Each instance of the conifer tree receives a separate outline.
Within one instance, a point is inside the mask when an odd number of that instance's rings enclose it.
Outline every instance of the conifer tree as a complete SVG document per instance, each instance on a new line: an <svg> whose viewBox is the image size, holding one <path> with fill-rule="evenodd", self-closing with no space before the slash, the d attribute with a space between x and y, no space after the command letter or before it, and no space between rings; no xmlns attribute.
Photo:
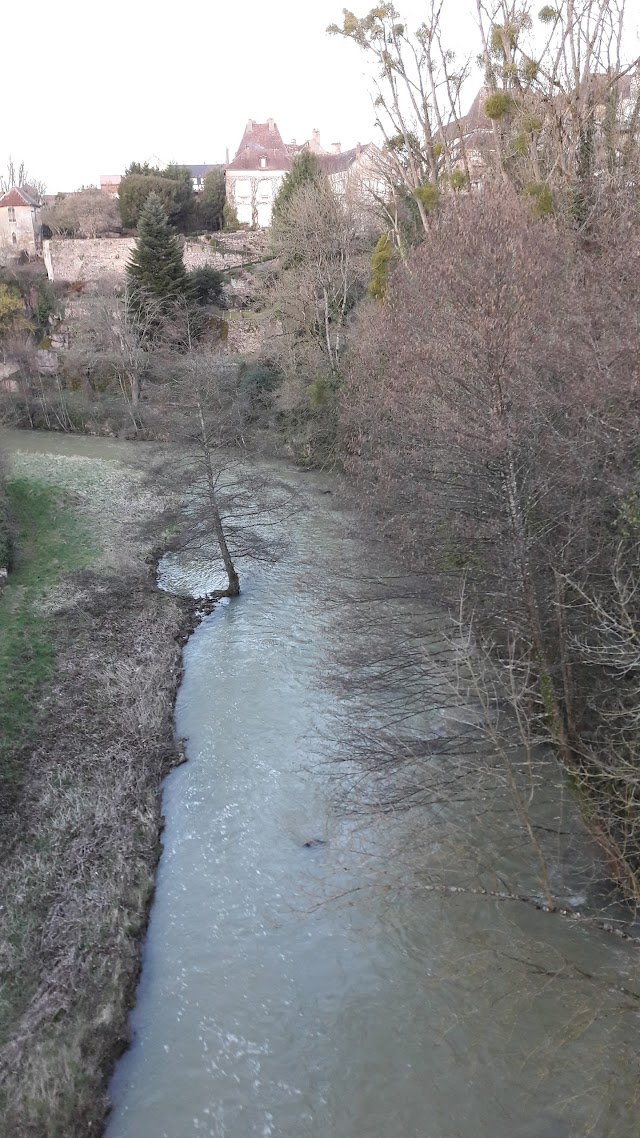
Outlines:
<svg viewBox="0 0 640 1138"><path fill-rule="evenodd" d="M300 153L294 158L291 170L284 179L274 201L273 208L273 219L276 223L282 216L291 200L302 186L310 184L319 184L324 177L318 158L313 152L306 150Z"/></svg>
<svg viewBox="0 0 640 1138"><path fill-rule="evenodd" d="M127 266L127 282L131 293L155 298L161 302L172 301L186 291L187 277L179 241L168 222L167 214L157 193L151 193L144 204L140 216L137 242Z"/></svg>

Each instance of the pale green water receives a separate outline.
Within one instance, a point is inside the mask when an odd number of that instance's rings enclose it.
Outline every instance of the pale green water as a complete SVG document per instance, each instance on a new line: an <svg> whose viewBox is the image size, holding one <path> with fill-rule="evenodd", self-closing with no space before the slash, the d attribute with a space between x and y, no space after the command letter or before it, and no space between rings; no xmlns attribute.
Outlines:
<svg viewBox="0 0 640 1138"><path fill-rule="evenodd" d="M166 831L132 1029L133 1045L118 1067L110 1089L114 1103L107 1138L400 1138L556 1138L587 1135L638 1138L638 1116L629 1103L637 1052L637 1012L627 1012L610 983L633 983L638 954L632 946L525 906L466 895L444 897L419 889L425 867L415 850L416 834L442 839L435 812L363 826L341 818L332 803L334 769L320 761L347 705L325 681L327 666L344 640L344 613L332 605L331 577L341 565L356 577L367 570L367 553L348 535L316 478L290 475L305 488L306 509L295 521L290 551L279 566L246 569L242 598L221 607L196 630L185 651L185 677L177 704L177 729L187 740L188 763L168 778L164 796ZM457 881L469 874L469 854L461 835L473 834L474 851L485 875L497 869L518 881L534 880L532 859L502 801L486 805L480 826L472 803L454 807L456 826L439 856ZM128 444L26 436L32 446L127 460ZM570 892L580 887L580 874L562 851L553 870ZM194 583L183 565L166 571L177 584ZM592 855L579 836L570 847L582 857ZM328 844L310 851L302 843L318 835ZM596 976L596 982L574 976L573 964ZM392 607L379 611L379 621L392 620Z"/></svg>

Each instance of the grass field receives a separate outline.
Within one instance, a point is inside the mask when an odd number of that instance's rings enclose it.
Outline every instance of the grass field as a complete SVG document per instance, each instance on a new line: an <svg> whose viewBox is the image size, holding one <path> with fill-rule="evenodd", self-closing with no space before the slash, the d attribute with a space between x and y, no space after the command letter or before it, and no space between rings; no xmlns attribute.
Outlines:
<svg viewBox="0 0 640 1138"><path fill-rule="evenodd" d="M33 729L37 699L53 669L54 651L51 633L51 620L43 606L47 590L58 582L63 573L89 565L97 553L95 538L74 508L69 494L37 480L18 478L7 485L8 512L12 522L12 571L0 596L0 737L2 744L0 755L0 808L15 801L20 789L22 766L16 754L16 748L23 743Z"/></svg>

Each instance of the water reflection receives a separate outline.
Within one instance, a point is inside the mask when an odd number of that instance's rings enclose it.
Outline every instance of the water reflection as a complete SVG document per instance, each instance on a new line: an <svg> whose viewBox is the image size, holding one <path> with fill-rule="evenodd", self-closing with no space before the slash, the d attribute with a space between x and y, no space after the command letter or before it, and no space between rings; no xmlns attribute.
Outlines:
<svg viewBox="0 0 640 1138"><path fill-rule="evenodd" d="M385 819L371 829L334 812L326 770L315 761L319 741L336 734L344 705L322 680L341 621L326 610L330 591L318 603L321 581L330 581L330 566L345 560L346 541L325 502L312 491L285 564L245 573L245 593L204 620L185 651L186 672L177 707L178 730L187 740L188 763L166 781L164 847L133 1024L133 1044L111 1083L114 1105L107 1138L185 1138L189 1135L296 1138L559 1138L563 1135L634 1135L624 1084L612 1090L620 1056L633 1028L618 996L580 976L576 968L605 977L630 971L632 956L627 947L529 908L473 895L443 896L427 890L411 827L429 831L437 814ZM528 855L501 804L478 825L462 813L456 825L473 842L444 841L441 828L432 844L452 873L469 874L465 859L470 843L484 868L500 863L526 873ZM203 572L173 559L164 571L194 590ZM328 844L309 850L303 843L318 835ZM315 587L303 570L314 565Z"/></svg>

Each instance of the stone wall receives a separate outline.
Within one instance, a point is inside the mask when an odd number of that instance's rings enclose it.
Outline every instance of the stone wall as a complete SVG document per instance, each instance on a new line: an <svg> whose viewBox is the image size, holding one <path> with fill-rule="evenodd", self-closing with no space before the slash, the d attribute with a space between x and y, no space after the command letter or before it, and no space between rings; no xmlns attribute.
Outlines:
<svg viewBox="0 0 640 1138"><path fill-rule="evenodd" d="M77 239L56 237L43 242L43 255L49 279L61 282L116 282L123 279L130 253L135 244L135 237ZM202 238L187 240L184 245L184 260L187 270L203 267L230 269L257 260L266 255L266 238L262 233L241 232L220 234L210 240Z"/></svg>
<svg viewBox="0 0 640 1138"><path fill-rule="evenodd" d="M10 221L9 207L0 207L0 264L7 264L14 260L24 253L32 257L38 252L38 243L40 230L38 216L38 211L34 208L26 205L12 207Z"/></svg>

